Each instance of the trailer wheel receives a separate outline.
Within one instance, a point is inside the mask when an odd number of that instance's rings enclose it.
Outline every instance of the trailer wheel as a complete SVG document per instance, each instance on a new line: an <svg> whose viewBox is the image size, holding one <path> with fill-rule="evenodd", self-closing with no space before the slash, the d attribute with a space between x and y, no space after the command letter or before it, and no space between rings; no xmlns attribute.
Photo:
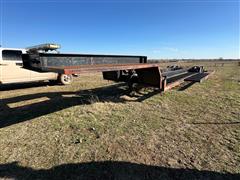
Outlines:
<svg viewBox="0 0 240 180"><path fill-rule="evenodd" d="M60 74L59 77L59 82L63 85L68 85L72 83L73 81L73 76L71 75L64 74Z"/></svg>
<svg viewBox="0 0 240 180"><path fill-rule="evenodd" d="M127 80L128 86L130 91L133 91L134 83L137 83L138 82L138 78L137 74L134 70L130 70L129 73L128 78L128 82Z"/></svg>

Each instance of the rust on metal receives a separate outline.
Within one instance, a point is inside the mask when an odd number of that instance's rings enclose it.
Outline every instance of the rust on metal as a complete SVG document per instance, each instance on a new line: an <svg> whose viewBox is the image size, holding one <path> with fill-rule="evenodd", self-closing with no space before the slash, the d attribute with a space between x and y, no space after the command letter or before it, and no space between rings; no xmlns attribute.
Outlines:
<svg viewBox="0 0 240 180"><path fill-rule="evenodd" d="M147 64L141 63L143 64L114 64L88 65L74 66L52 67L54 66L48 67L44 67L44 70L47 71L62 73L67 74L78 74L85 73L100 72L113 71L124 70L137 69L141 69L155 67L159 67L159 64Z"/></svg>

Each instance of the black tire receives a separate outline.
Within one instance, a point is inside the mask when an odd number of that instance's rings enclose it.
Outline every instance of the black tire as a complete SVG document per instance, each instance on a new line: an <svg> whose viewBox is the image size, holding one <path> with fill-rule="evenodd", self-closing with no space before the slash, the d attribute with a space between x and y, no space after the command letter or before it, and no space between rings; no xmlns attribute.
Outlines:
<svg viewBox="0 0 240 180"><path fill-rule="evenodd" d="M73 76L71 75L64 74L60 74L58 79L61 84L64 85L68 85L72 83L73 81Z"/></svg>

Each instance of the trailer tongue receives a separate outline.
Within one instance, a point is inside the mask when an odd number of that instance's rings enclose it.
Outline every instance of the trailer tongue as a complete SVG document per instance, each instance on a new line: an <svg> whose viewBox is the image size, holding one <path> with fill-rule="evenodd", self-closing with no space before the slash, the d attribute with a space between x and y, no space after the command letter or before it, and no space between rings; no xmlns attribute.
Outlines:
<svg viewBox="0 0 240 180"><path fill-rule="evenodd" d="M97 72L102 72L104 79L108 80L128 82L129 86L131 87L133 83L139 83L148 85L159 88L162 92L180 84L186 79L191 82L191 77L194 76L193 80L201 82L201 80L196 80L199 76L201 79L205 79L211 73L203 72L203 67L198 67L187 69L180 69L171 71L163 72L160 68L159 64L152 64L147 62L147 57L145 56L114 55L105 55L83 54L71 54L49 53L44 52L51 50L56 50L59 46L52 44L42 44L44 45L30 47L28 50L28 53L23 55L23 66L24 68L40 72L54 72L62 74L77 74Z"/></svg>

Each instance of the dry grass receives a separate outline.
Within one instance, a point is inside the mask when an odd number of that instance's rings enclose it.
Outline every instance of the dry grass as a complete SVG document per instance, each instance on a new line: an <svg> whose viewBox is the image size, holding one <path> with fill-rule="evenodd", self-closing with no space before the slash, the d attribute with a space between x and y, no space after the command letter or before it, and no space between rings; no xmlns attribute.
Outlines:
<svg viewBox="0 0 240 180"><path fill-rule="evenodd" d="M0 178L31 179L158 179L180 178L201 179L211 178L216 179L238 178L240 171L240 84L240 68L231 62L222 67L208 62L200 62L207 64L209 69L215 69L216 73L208 80L200 84L196 84L181 92L178 88L162 94L156 94L142 101L140 99L153 91L145 88L139 93L135 93L134 97L129 95L124 84L113 85L113 83L103 80L99 74L82 76L70 86L50 86L43 83L39 86L31 85L24 85L13 90L4 89L0 91L0 172Z"/></svg>

